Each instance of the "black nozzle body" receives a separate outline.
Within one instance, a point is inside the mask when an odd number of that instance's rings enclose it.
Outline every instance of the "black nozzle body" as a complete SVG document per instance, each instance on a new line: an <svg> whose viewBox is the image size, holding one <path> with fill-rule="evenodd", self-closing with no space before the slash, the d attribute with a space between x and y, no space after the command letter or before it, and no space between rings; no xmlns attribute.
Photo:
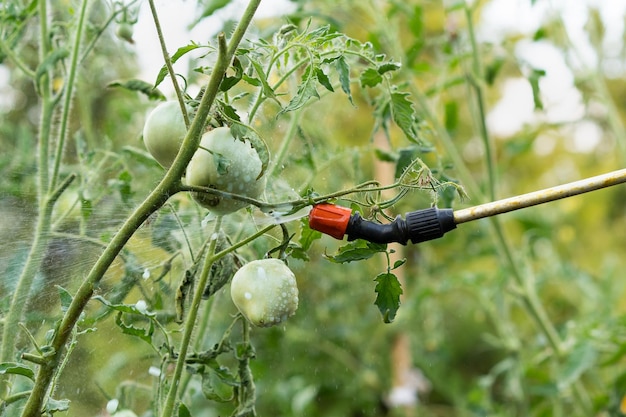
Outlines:
<svg viewBox="0 0 626 417"><path fill-rule="evenodd" d="M399 215L392 223L380 224L365 220L357 213L352 215L347 225L346 232L349 241L357 239L363 239L375 243L388 243L397 242L405 246L409 240L414 244L442 237L447 232L456 228L452 209L440 209L434 207L406 213L404 220Z"/></svg>

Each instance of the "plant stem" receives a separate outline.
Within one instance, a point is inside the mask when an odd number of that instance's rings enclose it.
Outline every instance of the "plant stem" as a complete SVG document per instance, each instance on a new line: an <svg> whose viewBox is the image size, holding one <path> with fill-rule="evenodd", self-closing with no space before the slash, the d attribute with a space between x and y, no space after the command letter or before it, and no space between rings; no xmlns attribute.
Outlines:
<svg viewBox="0 0 626 417"><path fill-rule="evenodd" d="M170 417L174 414L174 410L179 387L181 380L182 372L185 366L186 358L196 321L201 301L202 301L203 291L207 284L211 268L214 262L214 256L217 243L217 239L212 239L210 243L201 274L197 284L186 321L175 367L174 373L170 387L162 413L160 417ZM214 231L215 236L219 232L221 225L222 218L220 215L216 220Z"/></svg>
<svg viewBox="0 0 626 417"><path fill-rule="evenodd" d="M157 33L164 61L172 82L181 110L186 127L189 128L190 122L188 113L184 101L184 97L176 78L176 74L174 71L172 63L170 58L162 31L156 8L154 4L154 0L149 0L149 3L151 12Z"/></svg>
<svg viewBox="0 0 626 417"><path fill-rule="evenodd" d="M209 326L209 320L212 314L214 303L214 296L205 301L200 320L198 324L198 328L194 343L193 349L197 352L201 350L204 339ZM187 389L188 385L192 378L192 374L188 372L182 378L179 386L180 396L182 399ZM202 287L198 287L198 291L202 291Z"/></svg>
<svg viewBox="0 0 626 417"><path fill-rule="evenodd" d="M79 60L80 50L86 14L89 2L88 0L83 0L81 6L75 37L70 60L70 66L66 82L64 88L64 101L58 135L53 170L50 181L50 189L55 188L58 178L60 166L63 156L68 127L69 116L71 112L71 106Z"/></svg>

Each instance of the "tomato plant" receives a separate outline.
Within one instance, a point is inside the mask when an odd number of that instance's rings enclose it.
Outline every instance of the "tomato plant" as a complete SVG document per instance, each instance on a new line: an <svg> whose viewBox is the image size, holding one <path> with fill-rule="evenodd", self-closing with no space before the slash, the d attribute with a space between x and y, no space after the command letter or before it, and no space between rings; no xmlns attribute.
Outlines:
<svg viewBox="0 0 626 417"><path fill-rule="evenodd" d="M7 0L0 8L0 74L3 117L0 129L2 184L0 235L3 247L0 287L0 415L30 417L55 414L172 416L335 415L608 415L624 411L624 345L619 248L623 247L623 189L592 200L478 224L444 240L407 248L364 241L336 242L311 229L305 217L316 203L335 203L367 220L386 223L406 211L431 206L451 208L537 188L537 183L622 164L622 104L611 95L620 85L601 71L605 66L617 71L618 52L607 51L602 13L590 8L585 32L598 56L597 69L579 69L580 63L567 62L577 51L560 16L537 19L535 33L503 35L492 43L483 21L498 1L429 4L412 1L356 2L288 2L281 17L256 13L261 1L252 0L229 21L215 23L236 6L232 1L199 1L193 27L217 32L172 47L163 5L132 0L56 2ZM529 45L558 50L580 101L575 120L554 120L549 84L557 82L547 64L520 53ZM490 115L502 105L511 86L523 86L532 117L512 135L496 133ZM580 127L597 129L615 141L581 152ZM134 59L143 48L161 52L163 61L142 76ZM150 48L142 43L146 21L155 32Z"/></svg>

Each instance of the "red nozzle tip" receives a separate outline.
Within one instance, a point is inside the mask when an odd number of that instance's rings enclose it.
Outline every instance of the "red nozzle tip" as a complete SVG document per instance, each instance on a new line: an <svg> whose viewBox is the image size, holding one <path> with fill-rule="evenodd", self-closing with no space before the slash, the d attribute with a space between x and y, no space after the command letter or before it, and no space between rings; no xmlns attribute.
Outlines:
<svg viewBox="0 0 626 417"><path fill-rule="evenodd" d="M309 227L314 230L316 230L329 235L339 240L343 239L349 221L352 213L351 209L331 204L324 204L315 205L309 214Z"/></svg>

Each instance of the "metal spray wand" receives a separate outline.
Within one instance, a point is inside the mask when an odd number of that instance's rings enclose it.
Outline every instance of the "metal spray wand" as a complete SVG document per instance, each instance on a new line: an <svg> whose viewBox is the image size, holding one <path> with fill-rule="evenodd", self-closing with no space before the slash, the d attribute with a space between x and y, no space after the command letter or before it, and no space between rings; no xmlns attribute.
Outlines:
<svg viewBox="0 0 626 417"><path fill-rule="evenodd" d="M311 228L342 240L346 234L349 240L362 239L377 243L387 243L396 242L406 245L410 240L413 244L442 237L445 233L456 228L459 224L569 197L612 186L626 182L626 168L608 173L538 191L520 195L460 210L429 208L406 213L404 220L399 215L392 223L381 224L365 220L357 213L352 214L350 209L326 203L314 206L309 215L309 224Z"/></svg>

